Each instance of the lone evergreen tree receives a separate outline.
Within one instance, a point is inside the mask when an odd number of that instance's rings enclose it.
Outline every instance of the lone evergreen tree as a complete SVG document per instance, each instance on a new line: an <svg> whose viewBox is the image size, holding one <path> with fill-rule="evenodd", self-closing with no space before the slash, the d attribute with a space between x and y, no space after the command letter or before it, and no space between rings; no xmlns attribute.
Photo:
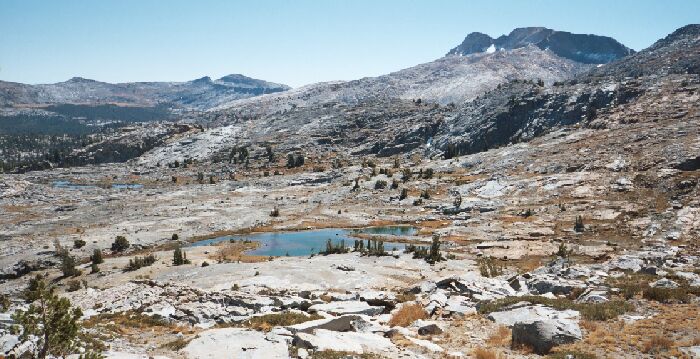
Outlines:
<svg viewBox="0 0 700 359"><path fill-rule="evenodd" d="M442 260L444 260L440 252L440 239L439 235L434 235L432 239L432 241L428 257L426 258L427 262L431 263L432 264Z"/></svg>
<svg viewBox="0 0 700 359"><path fill-rule="evenodd" d="M275 160L275 159L272 147L269 145L268 145L264 148L266 149L266 153L268 160L268 162L274 162Z"/></svg>
<svg viewBox="0 0 700 359"><path fill-rule="evenodd" d="M186 253L179 246L174 250L173 259L173 264L174 266L178 266L191 263L190 262L186 257Z"/></svg>
<svg viewBox="0 0 700 359"><path fill-rule="evenodd" d="M44 359L49 356L56 357L65 357L69 355L78 353L77 337L80 329L79 320L82 315L80 308L72 308L70 301L66 298L59 298L39 275L30 281L29 287L25 293L26 300L31 303L27 310L19 310L13 314L13 319L21 330L19 340L24 342L37 340L31 357Z"/></svg>
<svg viewBox="0 0 700 359"><path fill-rule="evenodd" d="M184 264L184 259L181 248L179 247L177 247L174 251L173 264L174 266L178 266Z"/></svg>
<svg viewBox="0 0 700 359"><path fill-rule="evenodd" d="M76 268L77 262L75 258L68 253L68 251L64 251L60 254L61 260L61 265L60 267L64 277L73 277L78 276L81 274L79 269Z"/></svg>
<svg viewBox="0 0 700 359"><path fill-rule="evenodd" d="M577 216L575 221L574 230L577 232L583 232L585 228L585 225L584 227L582 216L578 215L580 216Z"/></svg>
<svg viewBox="0 0 700 359"><path fill-rule="evenodd" d="M101 264L104 262L103 256L101 250L97 249L94 249L93 253L90 257L91 262L96 265Z"/></svg>
<svg viewBox="0 0 700 359"><path fill-rule="evenodd" d="M118 236L115 238L115 242L113 242L111 249L116 252L122 252L126 250L130 245L129 241L123 236Z"/></svg>

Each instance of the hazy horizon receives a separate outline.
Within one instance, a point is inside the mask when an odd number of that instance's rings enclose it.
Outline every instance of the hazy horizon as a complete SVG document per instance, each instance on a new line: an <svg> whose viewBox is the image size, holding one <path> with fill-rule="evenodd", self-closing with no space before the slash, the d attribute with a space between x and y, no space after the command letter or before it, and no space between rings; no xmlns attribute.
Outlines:
<svg viewBox="0 0 700 359"><path fill-rule="evenodd" d="M76 76L107 82L187 81L207 76L215 79L234 73L296 87L323 81L348 80L380 75L437 59L459 44L468 33L479 31L495 37L508 33L516 27L541 26L563 31L609 36L638 51L683 25L700 22L700 2L679 0L662 3L654 1L616 1L558 2L545 0L529 2L511 1L444 1L439 3L424 1L338 1L322 3L310 0L300 1L222 2L148 1L29 1L3 0L0 6L0 80L35 84L61 82Z"/></svg>

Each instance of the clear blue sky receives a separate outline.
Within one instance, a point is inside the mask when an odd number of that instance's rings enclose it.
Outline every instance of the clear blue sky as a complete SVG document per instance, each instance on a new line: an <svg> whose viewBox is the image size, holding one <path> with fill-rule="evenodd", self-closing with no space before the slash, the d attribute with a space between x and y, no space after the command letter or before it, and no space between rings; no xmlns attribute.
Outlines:
<svg viewBox="0 0 700 359"><path fill-rule="evenodd" d="M78 1L0 0L0 80L48 84L77 76L112 82L141 81L184 81L208 75L214 78L236 73L295 86L321 81L354 79L386 73L436 59L461 42L468 33L478 31L497 36L521 26L542 26L578 33L592 33L611 36L635 50L641 49L683 25L700 22L700 0L580 0L485 1L339 0L254 0L244 1L114 0Z"/></svg>

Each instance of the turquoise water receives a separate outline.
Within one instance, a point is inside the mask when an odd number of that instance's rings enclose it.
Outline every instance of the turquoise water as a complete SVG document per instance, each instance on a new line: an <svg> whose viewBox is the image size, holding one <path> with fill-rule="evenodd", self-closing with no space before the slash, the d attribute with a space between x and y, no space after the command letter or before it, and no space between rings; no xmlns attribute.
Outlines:
<svg viewBox="0 0 700 359"><path fill-rule="evenodd" d="M52 183L53 187L58 188L75 189L96 188L96 186L90 185L79 184L75 184L69 181L65 181L61 180L63 181L55 181Z"/></svg>
<svg viewBox="0 0 700 359"><path fill-rule="evenodd" d="M352 248L356 239L350 235L354 233L360 233L403 236L415 234L416 229L412 227L398 226L387 226L385 227L372 227L360 229L324 229L289 232L288 231L256 233L244 235L235 235L218 237L193 243L192 246L202 246L230 240L244 240L257 241L262 244L256 249L246 252L251 255L272 256L307 256L325 249L328 238L336 245L344 240L346 247ZM385 240L384 246L387 251L404 249L405 245L401 243L393 243Z"/></svg>
<svg viewBox="0 0 700 359"><path fill-rule="evenodd" d="M53 187L57 188L76 189L98 188L98 186L92 185L81 184L77 184L67 181L62 180L60 181L56 181L52 182ZM143 188L143 184L128 184L116 183L111 185L111 189L138 189Z"/></svg>
<svg viewBox="0 0 700 359"><path fill-rule="evenodd" d="M139 189L143 188L143 185L141 184L112 184L111 188L112 187L114 189Z"/></svg>

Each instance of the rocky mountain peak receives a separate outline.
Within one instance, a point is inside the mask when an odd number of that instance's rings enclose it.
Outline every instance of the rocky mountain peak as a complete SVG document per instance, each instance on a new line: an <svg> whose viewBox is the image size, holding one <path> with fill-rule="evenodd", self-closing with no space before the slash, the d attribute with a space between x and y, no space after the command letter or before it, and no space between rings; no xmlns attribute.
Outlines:
<svg viewBox="0 0 700 359"><path fill-rule="evenodd" d="M651 46L649 50L660 47L669 45L676 42L683 41L693 41L697 42L700 37L700 24L690 24L685 26L678 29L664 38L658 41Z"/></svg>
<svg viewBox="0 0 700 359"><path fill-rule="evenodd" d="M225 82L249 82L254 81L256 80L241 74L230 74L220 78L219 80Z"/></svg>
<svg viewBox="0 0 700 359"><path fill-rule="evenodd" d="M700 24L691 24L678 29L664 38L659 40L649 47L624 59L599 68L593 69L589 75L596 77L613 77L617 78L649 76L651 75L662 76L670 74L700 74Z"/></svg>
<svg viewBox="0 0 700 359"><path fill-rule="evenodd" d="M212 83L212 81L211 77L207 76L205 76L194 80L192 80L192 83L201 83L205 84Z"/></svg>
<svg viewBox="0 0 700 359"><path fill-rule="evenodd" d="M487 35L477 32L469 34L460 45L449 51L446 55L467 55L486 51L490 49L495 50L510 50L533 45L543 50L549 50L559 56L582 63L595 64L608 63L634 53L634 50L628 48L612 38L604 36L585 34L575 34L568 32L554 30L543 27L524 27L515 29L508 34L494 39Z"/></svg>
<svg viewBox="0 0 700 359"><path fill-rule="evenodd" d="M66 81L66 83L97 83L98 81L81 77L72 77L72 78Z"/></svg>
<svg viewBox="0 0 700 359"><path fill-rule="evenodd" d="M463 53L474 53L485 52L493 43L493 39L489 35L479 32L473 32L467 35L467 36L459 47L460 51ZM448 55L453 53L451 51Z"/></svg>

